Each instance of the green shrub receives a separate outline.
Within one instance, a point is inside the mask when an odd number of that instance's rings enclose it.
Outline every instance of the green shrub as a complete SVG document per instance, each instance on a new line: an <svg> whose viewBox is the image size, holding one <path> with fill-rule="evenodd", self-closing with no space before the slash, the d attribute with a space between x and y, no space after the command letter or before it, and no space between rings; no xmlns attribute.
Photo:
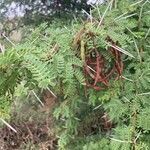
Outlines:
<svg viewBox="0 0 150 150"><path fill-rule="evenodd" d="M57 95L59 102L59 106L55 109L54 114L57 120L58 142L59 149L69 149L70 147L87 150L96 149L128 150L129 149L149 149L149 141L148 143L150 129L149 112L150 105L149 101L150 87L150 65L149 36L150 26L148 18L149 14L149 1L127 1L121 0L114 3L109 3L93 10L91 18L82 24L77 22L70 26L63 28L52 25L47 28L45 24L36 29L23 44L18 45L10 50L6 50L4 54L0 54L0 73L2 77L0 80L0 87L1 89L0 96L6 98L1 98L0 112L5 112L2 117L7 116L9 108L6 101L12 100L15 92L15 87L23 81L25 82L24 87L28 87L28 91L40 88L45 89L47 88L51 90ZM92 56L94 60L99 56L93 52L97 52L107 64L103 76L106 74L108 70L114 66L115 70L107 84L104 80L95 82L93 86L93 80L84 72L86 59ZM115 54L109 53L111 48L115 48ZM88 79L91 87L87 87L87 81ZM110 128L105 126L110 123ZM103 117L105 113L107 119ZM98 89L102 86L102 90ZM9 100L5 99L9 96ZM122 68L121 64L125 65Z"/></svg>

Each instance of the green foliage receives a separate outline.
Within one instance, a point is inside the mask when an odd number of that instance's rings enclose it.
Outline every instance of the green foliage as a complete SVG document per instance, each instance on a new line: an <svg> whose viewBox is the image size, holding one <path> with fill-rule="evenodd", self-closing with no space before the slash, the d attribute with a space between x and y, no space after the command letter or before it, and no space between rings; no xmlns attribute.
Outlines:
<svg viewBox="0 0 150 150"><path fill-rule="evenodd" d="M10 109L11 103L10 99L5 96L4 98L4 96L2 97L1 95L0 100L0 114L1 118L10 118L9 113L10 115Z"/></svg>
<svg viewBox="0 0 150 150"><path fill-rule="evenodd" d="M67 0L63 1L59 0L21 0L23 1L17 0L7 0L3 1L3 0L0 3L0 9L1 13L0 20L5 20L8 13L8 11L14 15L19 18L18 25L19 26L30 25L28 24L37 26L42 23L46 21L47 21L50 23L57 18L59 18L59 20L66 21L71 20L76 17L74 16L79 16L81 13L82 9L89 11L90 6L88 5L87 4L87 0L78 1L72 0ZM23 15L23 17L21 16L20 18L20 13L18 13L18 9L20 8L20 10ZM10 8L8 7L12 5L13 2L13 7ZM20 25L19 21L20 22L22 23ZM7 26L7 23L4 25Z"/></svg>
<svg viewBox="0 0 150 150"><path fill-rule="evenodd" d="M10 103L7 103L12 100L15 92L17 87L23 82L24 89L28 88L27 92L30 90L50 88L57 94L59 102L57 107L54 112L57 122L58 143L59 149L65 150L71 147L86 150L109 149L116 150L149 149L149 144L148 140L150 131L150 117L149 119L150 107L149 99L150 91L150 77L149 26L148 16L149 6L149 1L127 1L121 0L114 3L110 3L94 9L92 13L93 15L91 20L84 23L77 23L72 26L68 26L64 28L59 27L54 24L48 27L44 24L31 33L30 37L26 39L24 43L13 48L0 55L0 73L2 77L0 80L0 88L2 89L0 93L1 105L1 112L3 118L8 115ZM113 46L108 39L117 43L117 50L121 52L124 65L124 72L119 80L110 79L109 87L104 90L98 91L86 87L85 78L83 70L84 61L82 58L83 55L88 55L91 48L96 48L106 59L108 66L112 65L114 59L107 49ZM86 44L86 50L84 54L81 50L81 45L77 43L82 39ZM111 120L112 123L110 128L105 128L106 124ZM103 121L104 114L107 114L108 120ZM99 109L99 113L94 112ZM88 36L90 34L93 36Z"/></svg>
<svg viewBox="0 0 150 150"><path fill-rule="evenodd" d="M110 148L108 144L109 144L109 141L105 139L101 139L100 141L92 142L94 141L87 143L89 144L87 144L83 146L83 150L96 150L100 149L105 150L109 150Z"/></svg>

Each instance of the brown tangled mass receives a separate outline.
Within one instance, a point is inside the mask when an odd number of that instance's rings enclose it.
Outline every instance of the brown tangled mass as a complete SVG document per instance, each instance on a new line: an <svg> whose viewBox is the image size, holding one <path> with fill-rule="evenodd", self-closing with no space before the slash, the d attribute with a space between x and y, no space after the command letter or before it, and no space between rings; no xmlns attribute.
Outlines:
<svg viewBox="0 0 150 150"><path fill-rule="evenodd" d="M112 46L109 46L106 50L105 48L106 54L107 54L111 56L111 61L108 62L108 61L103 54L100 48L100 46L95 45L95 39L97 35L95 35L92 32L85 29L81 29L76 35L74 39L73 45L77 51L78 55L79 55L80 48L81 49L83 49L81 44L82 40L85 40L85 36L93 42L93 48L88 48L86 41L84 44L84 63L83 70L85 78L86 86L90 88L92 88L99 91L105 89L110 86L110 80L117 80L121 77L123 70L123 63L121 57L122 54L117 48L118 43L117 42L113 42L109 37L106 39L106 42L111 43ZM94 53L94 57L93 55Z"/></svg>

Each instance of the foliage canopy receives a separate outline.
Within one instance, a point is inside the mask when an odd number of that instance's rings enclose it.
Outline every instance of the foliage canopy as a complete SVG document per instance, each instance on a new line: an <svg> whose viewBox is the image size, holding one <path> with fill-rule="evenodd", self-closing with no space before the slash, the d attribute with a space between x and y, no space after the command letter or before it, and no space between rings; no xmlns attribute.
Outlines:
<svg viewBox="0 0 150 150"><path fill-rule="evenodd" d="M150 92L150 53L149 49L150 43L150 34L149 10L150 8L149 1L127 1L121 0L114 3L110 2L106 4L94 9L91 14L90 19L82 23L73 21L72 25L64 28L59 26L57 22L48 27L44 24L34 30L31 36L27 38L23 44L20 44L0 54L0 75L1 73L0 86L1 89L0 94L1 102L0 109L1 117L7 118L10 102L13 100L15 91L19 84L23 83L23 88L27 88L28 91L40 88L52 90L58 96L59 106L55 109L54 114L57 120L58 138L59 136L58 145L59 149L75 149L94 150L101 149L112 150L149 149L150 145L148 140L150 136L150 120L149 116L150 110L149 96ZM116 70L109 80L109 86L103 89L99 89L95 88L95 83L97 72L93 66L89 66L94 73L85 73L84 67L89 56L94 62L100 54L107 65L106 71L102 70L104 78L96 82L100 87L105 78L107 71L115 64ZM90 74L93 78L88 81L94 86L88 86L86 80L90 78ZM116 50L114 56L110 51L111 47ZM120 62L115 58L121 59L121 63L123 63L124 67L120 66ZM120 75L115 79L116 73Z"/></svg>

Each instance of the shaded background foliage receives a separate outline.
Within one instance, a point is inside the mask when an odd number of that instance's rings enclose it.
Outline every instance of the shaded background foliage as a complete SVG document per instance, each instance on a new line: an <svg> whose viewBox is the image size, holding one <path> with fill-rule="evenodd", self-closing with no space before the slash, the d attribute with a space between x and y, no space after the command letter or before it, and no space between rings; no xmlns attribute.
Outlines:
<svg viewBox="0 0 150 150"><path fill-rule="evenodd" d="M2 1L0 6L1 6L3 16L4 14L5 16L7 12L9 7L8 6L12 4L13 1L14 9L20 7L20 12L21 10L24 14L24 23L28 25L31 23L39 24L42 21L49 21L55 18L61 18L59 19L65 18L70 19L74 16L79 15L80 13L83 9L87 11L89 11L90 7L91 6L87 4L87 0L80 0L82 1L74 0L34 0L25 0L21 1L17 0L11 1L13 0L5 0L7 1ZM15 13L15 10L10 10L14 13Z"/></svg>

